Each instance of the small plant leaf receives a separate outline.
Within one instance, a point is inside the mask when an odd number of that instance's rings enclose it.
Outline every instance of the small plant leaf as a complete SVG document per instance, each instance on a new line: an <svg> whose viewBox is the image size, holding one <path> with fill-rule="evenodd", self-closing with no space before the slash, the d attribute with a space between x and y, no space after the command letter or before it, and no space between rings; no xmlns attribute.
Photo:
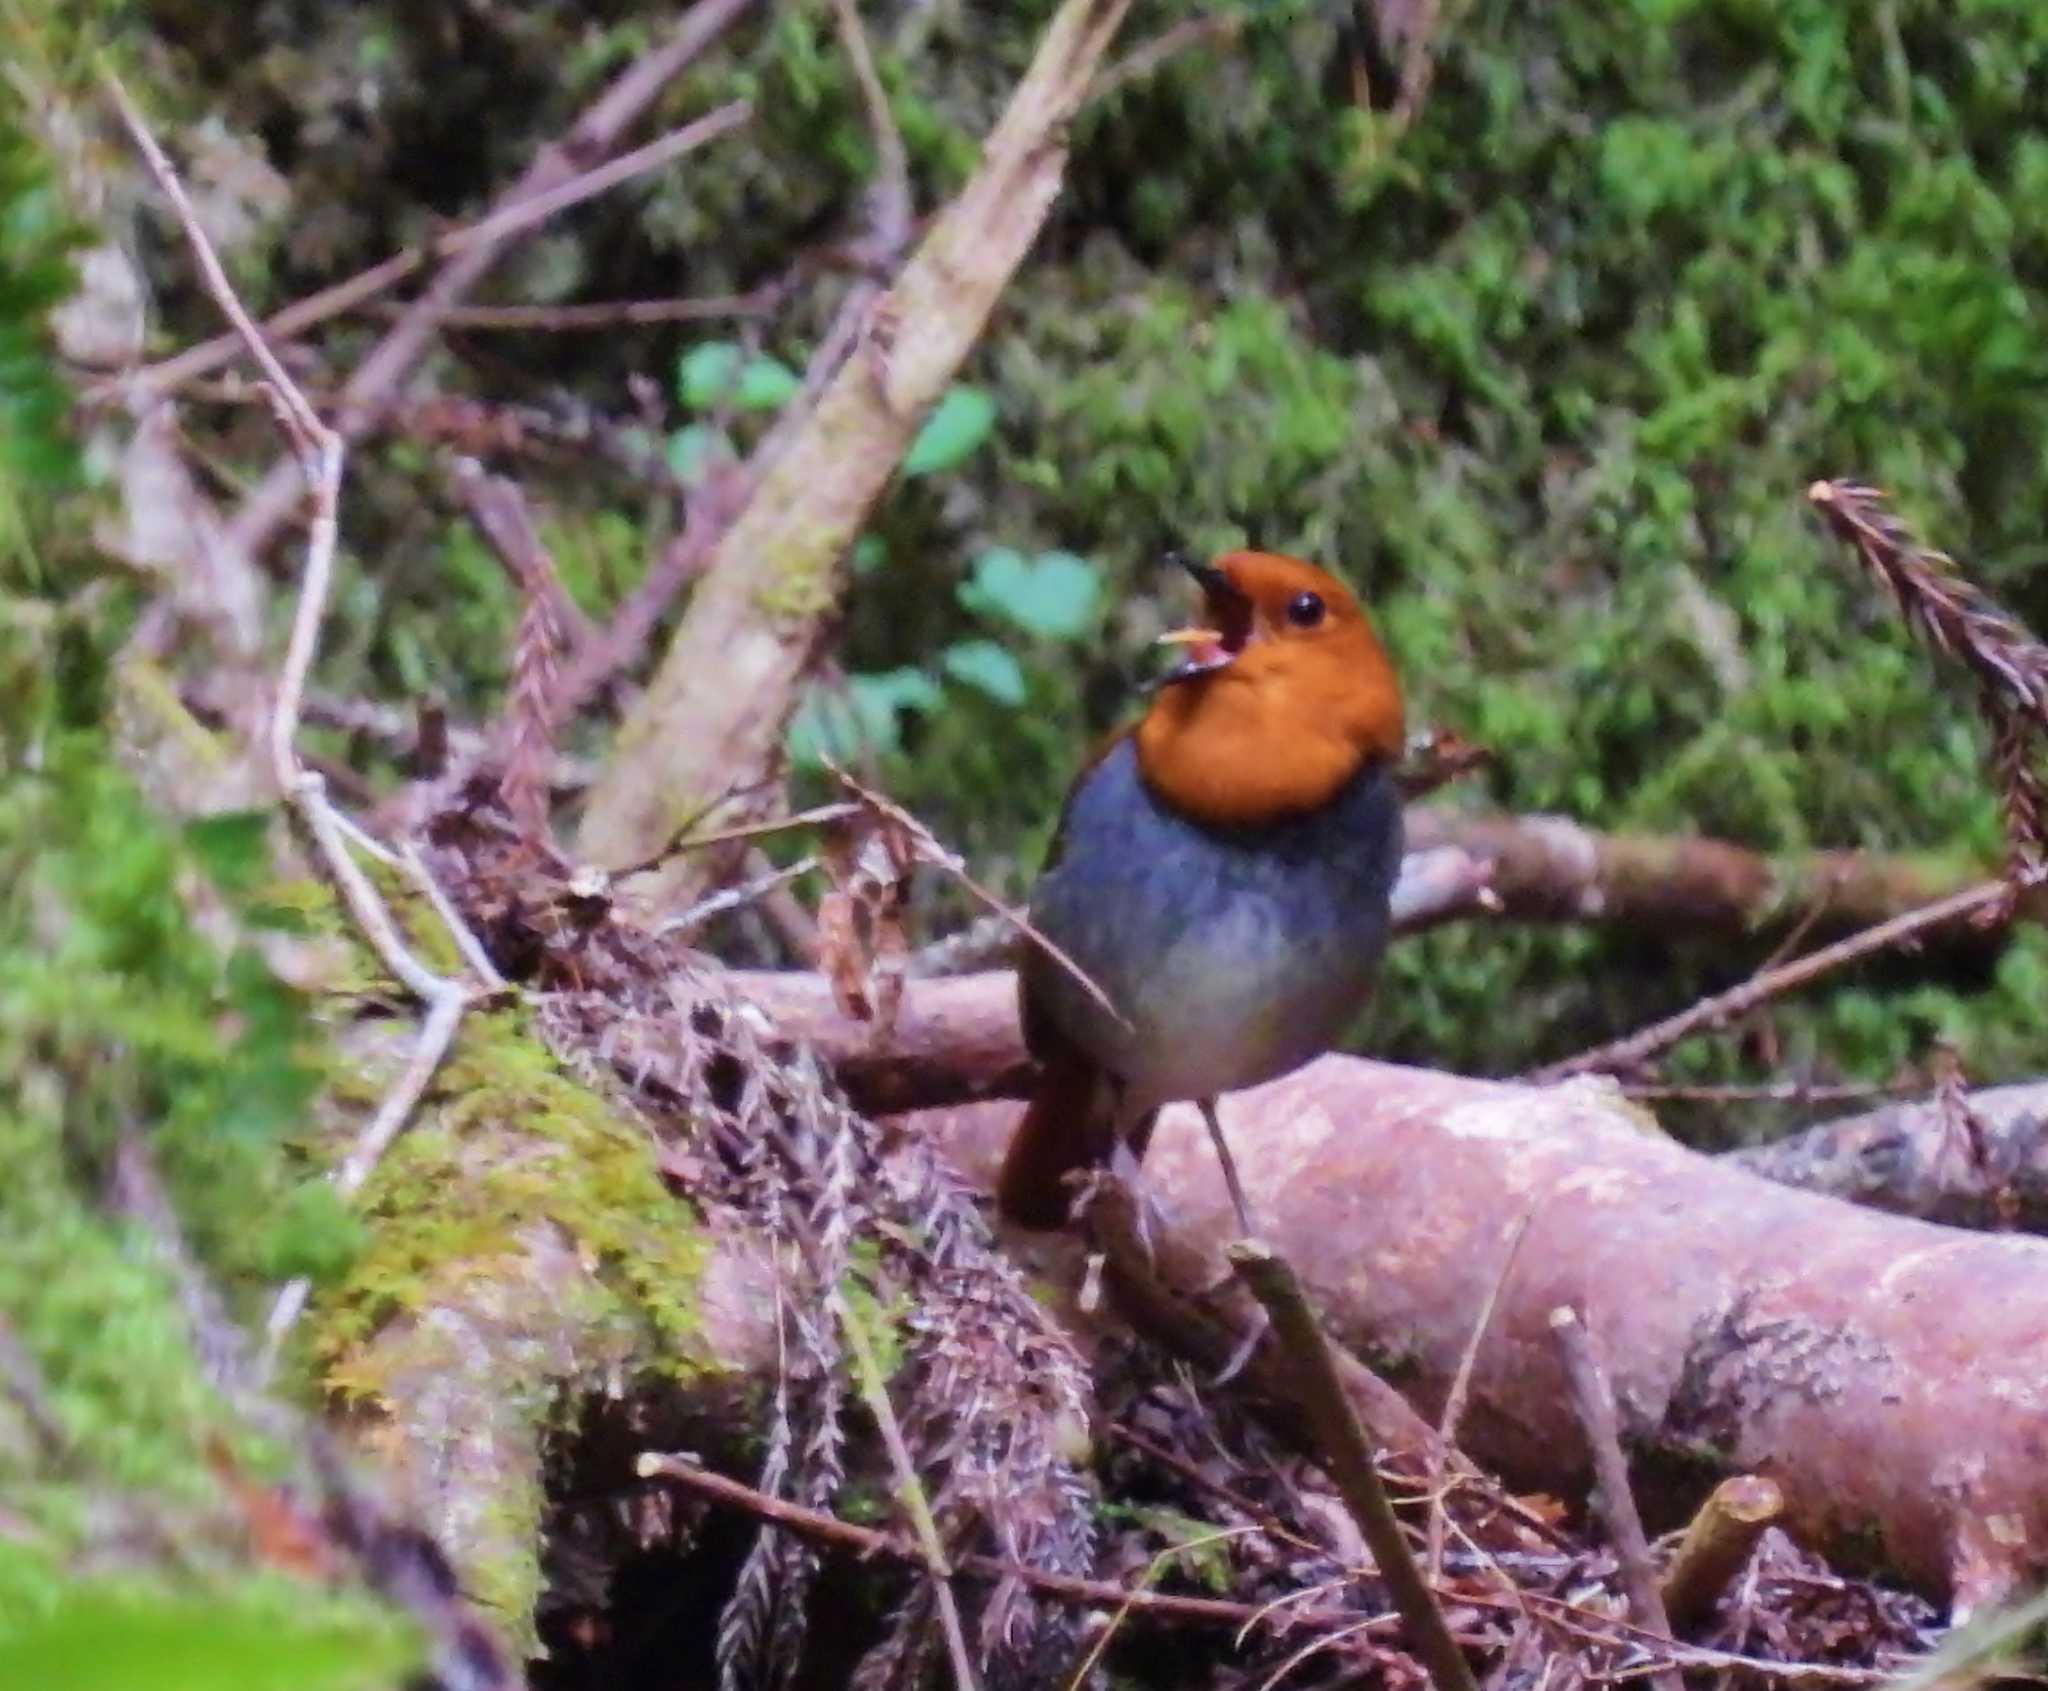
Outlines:
<svg viewBox="0 0 2048 1691"><path fill-rule="evenodd" d="M684 405L702 411L726 402L741 410L780 409L799 390L799 380L789 367L773 357L762 355L749 358L742 347L730 340L699 343L681 356L677 369L677 395Z"/></svg>
<svg viewBox="0 0 2048 1691"><path fill-rule="evenodd" d="M972 640L953 645L943 653L942 666L946 675L953 680L974 688L1003 704L1015 707L1024 705L1027 697L1026 679L1021 666L1009 650L993 640Z"/></svg>
<svg viewBox="0 0 2048 1691"><path fill-rule="evenodd" d="M714 464L733 455L731 443L722 432L708 424L690 424L674 432L667 442L666 461L671 471L684 485L694 487L701 482Z"/></svg>
<svg viewBox="0 0 2048 1691"><path fill-rule="evenodd" d="M1065 551L1049 551L1029 560L1010 548L993 548L977 558L973 576L957 593L964 606L978 614L999 618L1043 639L1070 640L1085 634L1093 624L1100 593L1100 574L1088 561Z"/></svg>
<svg viewBox="0 0 2048 1691"><path fill-rule="evenodd" d="M903 461L903 475L911 477L937 473L954 468L971 456L992 433L997 413L996 401L986 390L964 385L951 387L926 420Z"/></svg>
<svg viewBox="0 0 2048 1691"><path fill-rule="evenodd" d="M826 758L841 762L849 761L866 752L893 753L901 744L897 717L901 711L928 712L942 703L940 689L929 674L913 666L889 671L848 676L843 687L813 687L793 715L785 740L786 755L798 767L815 768Z"/></svg>

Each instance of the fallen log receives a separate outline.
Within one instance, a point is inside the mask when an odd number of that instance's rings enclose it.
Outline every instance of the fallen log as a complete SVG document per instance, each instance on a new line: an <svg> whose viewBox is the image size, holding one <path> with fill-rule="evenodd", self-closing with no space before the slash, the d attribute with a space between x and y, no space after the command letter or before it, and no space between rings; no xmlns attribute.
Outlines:
<svg viewBox="0 0 2048 1691"><path fill-rule="evenodd" d="M1537 1088L1332 1057L1223 1106L1262 1235L1295 1266L1336 1337L1386 1372L1426 1417L1437 1416L1521 1216L1530 1228L1477 1355L1462 1425L1466 1450L1517 1485L1581 1493L1590 1471L1547 1321L1560 1303L1582 1307L1610 1361L1622 1428L1646 1502L1687 1509L1729 1472L1763 1474L1782 1488L1787 1530L1844 1562L1885 1565L1968 1612L2048 1566L2048 1241L1968 1234L1787 1188L1678 1146L1604 1080ZM1228 1276L1229 1202L1198 1117L1182 1109L1164 1116L1145 1167L1149 1189L1166 1214L1156 1239L1160 1271L1194 1297ZM930 1068L971 1052L957 1079L986 1081L1016 1050L1011 985L1006 975L911 983L903 1021ZM907 1118L937 1140L971 1181L990 1183L1016 1116L1015 1106L986 1102ZM806 1025L857 1092L879 1062L863 1029L851 1047L816 1017ZM1075 1253L1051 1251L1048 1273L1076 1274Z"/></svg>
<svg viewBox="0 0 2048 1691"><path fill-rule="evenodd" d="M2034 1083L1976 1090L1967 1097L1978 1131L1975 1143L1933 1100L1912 1100L1811 1128L1777 1141L1731 1153L1728 1160L1770 1180L1844 1198L1859 1205L1963 1227L2011 1226L2028 1232L2048 1233L2048 1084Z"/></svg>

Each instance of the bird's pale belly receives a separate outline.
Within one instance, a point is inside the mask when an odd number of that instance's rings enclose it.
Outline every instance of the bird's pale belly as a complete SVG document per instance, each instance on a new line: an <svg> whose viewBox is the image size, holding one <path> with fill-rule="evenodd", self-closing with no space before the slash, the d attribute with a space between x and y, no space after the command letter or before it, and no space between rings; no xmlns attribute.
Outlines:
<svg viewBox="0 0 2048 1691"><path fill-rule="evenodd" d="M1294 946L1275 930L1268 913L1253 906L1223 917L1214 930L1189 936L1167 953L1155 974L1133 992L1126 1010L1136 1035L1120 1042L1121 1071L1133 1106L1216 1095L1250 1086L1287 1072L1337 1043L1368 997L1378 955L1377 945L1364 945L1345 958L1320 945Z"/></svg>
<svg viewBox="0 0 2048 1691"><path fill-rule="evenodd" d="M1196 826L1161 807L1144 787L1127 742L1093 771L1070 808L1062 858L1042 879L1032 905L1033 921L1101 987L1128 1025L1116 1023L1068 973L1039 954L1025 964L1027 1025L1041 1017L1122 1081L1131 1105L1213 1096L1282 1074L1335 1044L1366 1000L1384 943L1388 897L1402 847L1398 800L1384 771L1368 771L1326 811L1254 832L1222 833Z"/></svg>

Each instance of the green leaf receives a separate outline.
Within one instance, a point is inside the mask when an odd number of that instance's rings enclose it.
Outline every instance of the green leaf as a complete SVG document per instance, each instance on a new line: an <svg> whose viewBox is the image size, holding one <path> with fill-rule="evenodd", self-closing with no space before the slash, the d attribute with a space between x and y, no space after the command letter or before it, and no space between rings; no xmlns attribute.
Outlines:
<svg viewBox="0 0 2048 1691"><path fill-rule="evenodd" d="M997 414L996 402L986 390L958 384L949 390L926 420L903 461L903 474L908 477L938 473L961 465L991 435Z"/></svg>
<svg viewBox="0 0 2048 1691"><path fill-rule="evenodd" d="M666 450L666 460L672 473L687 486L697 486L715 462L734 457L732 445L724 433L708 424L691 424L674 432L669 439Z"/></svg>
<svg viewBox="0 0 2048 1691"><path fill-rule="evenodd" d="M991 640L973 640L952 645L942 656L942 666L947 677L975 688L1001 703L1012 706L1023 706L1027 697L1026 679L1018 661L1008 649Z"/></svg>
<svg viewBox="0 0 2048 1691"><path fill-rule="evenodd" d="M1088 632L1093 625L1101 586L1098 569L1086 560L1065 551L1048 551L1029 561L1011 548L992 548L976 560L973 577L957 590L961 603L978 614L1003 619L1042 639L1072 640Z"/></svg>
<svg viewBox="0 0 2048 1691"><path fill-rule="evenodd" d="M734 404L741 410L778 410L795 396L801 386L797 375L779 360L764 356L750 361L742 372L734 396Z"/></svg>
<svg viewBox="0 0 2048 1691"><path fill-rule="evenodd" d="M681 356L677 370L677 395L686 406L700 410L727 403L741 410L778 410L794 396L800 386L797 376L780 360L764 355L749 358L742 347L730 340L699 343Z"/></svg>
<svg viewBox="0 0 2048 1691"><path fill-rule="evenodd" d="M826 758L842 763L869 751L886 755L900 748L898 716L901 711L927 712L938 707L943 695L929 674L913 666L889 671L848 676L843 688L813 687L793 715L785 741L786 755L798 767L815 768Z"/></svg>
<svg viewBox="0 0 2048 1691"><path fill-rule="evenodd" d="M399 1631L317 1614L300 1615L233 1596L147 1596L76 1589L52 1611L0 1639L0 1684L56 1691L380 1691L400 1681L419 1664L419 1649Z"/></svg>
<svg viewBox="0 0 2048 1691"><path fill-rule="evenodd" d="M723 399L736 383L745 354L737 342L715 341L697 344L682 355L677 366L677 394L683 404L694 409L708 408Z"/></svg>

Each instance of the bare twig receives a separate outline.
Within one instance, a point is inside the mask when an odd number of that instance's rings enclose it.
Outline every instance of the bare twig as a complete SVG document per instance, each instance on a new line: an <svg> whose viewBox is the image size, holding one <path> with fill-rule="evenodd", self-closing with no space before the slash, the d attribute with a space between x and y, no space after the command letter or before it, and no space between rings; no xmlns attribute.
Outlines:
<svg viewBox="0 0 2048 1691"><path fill-rule="evenodd" d="M446 231L428 243L407 249L273 314L259 326L266 341L282 342L362 305L426 267L478 246L500 244L560 212L667 163L744 123L750 114L745 102L733 102L632 152L571 178L545 194L503 204L477 222ZM573 327L599 327L622 321L656 322L752 313L749 296L721 299L632 302L596 307L501 307L441 313L442 326L489 327L545 327L562 325L520 323L519 314L597 311L607 315ZM149 366L108 379L90 397L121 393L161 395L233 361L246 347L239 333L229 333L199 344ZM398 315L414 310L410 303L393 307Z"/></svg>
<svg viewBox="0 0 2048 1691"><path fill-rule="evenodd" d="M1711 1616L1722 1594L1742 1570L1762 1533L1783 1513L1784 1499L1778 1484L1763 1476L1737 1475L1721 1482L1689 1524L1662 1582L1661 1597L1672 1625L1681 1633L1694 1630Z"/></svg>
<svg viewBox="0 0 2048 1691"><path fill-rule="evenodd" d="M403 1130L451 1044L471 995L458 983L448 983L454 989L432 999L405 1066L348 1153L333 1179L337 1192L345 1199L352 1198L365 1184L387 1150ZM277 1353L304 1309L310 1293L310 1280L301 1276L287 1283L278 1293L265 1324L265 1373L274 1367Z"/></svg>
<svg viewBox="0 0 2048 1691"><path fill-rule="evenodd" d="M256 329L201 228L180 180L116 76L103 69L106 87L158 184L174 208L209 290L270 382L276 414L315 500L304 573L268 734L273 771L282 795L298 812L359 928L392 973L428 1007L410 1061L335 1177L338 1190L351 1197L404 1126L452 1040L473 992L467 980L440 977L418 959L400 936L390 910L352 856L346 833L356 831L327 799L322 778L302 768L295 748L301 703L324 615L338 533L337 513L345 447L339 434L325 425ZM281 1291L268 1324L268 1361L304 1303L308 1283L299 1279ZM461 923L452 923L460 945L480 951ZM494 970L482 977L492 986L502 986Z"/></svg>
<svg viewBox="0 0 2048 1691"><path fill-rule="evenodd" d="M816 1541L868 1557L879 1556L921 1568L927 1564L920 1549L891 1535L775 1497L676 1455L648 1453L637 1459L641 1476L670 1480L727 1507L736 1508ZM1052 1600L1096 1608L1128 1608L1139 1616L1234 1628L1261 1620L1260 1606L1220 1599L1181 1597L1054 1573L992 1557L972 1554L956 1558L959 1571L981 1580L1015 1579Z"/></svg>
<svg viewBox="0 0 2048 1691"><path fill-rule="evenodd" d="M1169 27L1109 65L1096 77L1087 94L1090 102L1104 98L1131 83L1151 76L1170 60L1191 49L1212 45L1225 46L1234 41L1245 21L1241 14L1221 12L1207 16L1188 19Z"/></svg>
<svg viewBox="0 0 2048 1691"><path fill-rule="evenodd" d="M783 289L769 287L735 295L602 301L557 305L508 305L452 307L439 315L443 329L477 332L541 333L574 333L731 318L752 319L768 316L783 297ZM402 303L382 302L368 308L377 315L396 317L407 309Z"/></svg>
<svg viewBox="0 0 2048 1691"><path fill-rule="evenodd" d="M863 1399L875 1420L896 1477L899 1497L912 1523L926 1572L929 1576L958 1691L979 1691L951 1583L952 1569L927 1496L888 1393L887 1385L863 1319L841 1292L831 1294L832 1308L852 1354Z"/></svg>
<svg viewBox="0 0 2048 1691"><path fill-rule="evenodd" d="M1589 1449L1596 1479L1595 1499L1615 1549L1632 1618L1638 1627L1666 1641L1673 1636L1635 1502L1621 1445L1614 1399L1585 1325L1574 1308L1562 1304L1552 1311L1548 1320L1557 1343L1571 1400ZM1667 1680L1659 1676L1660 1691L1681 1691L1675 1672Z"/></svg>
<svg viewBox="0 0 2048 1691"><path fill-rule="evenodd" d="M766 865L746 882L709 895L688 910L664 919L655 930L659 934L686 933L700 927L712 918L769 896L773 892L820 868L820 859L813 854L785 867Z"/></svg>
<svg viewBox="0 0 2048 1691"><path fill-rule="evenodd" d="M1432 1502L1427 1533L1427 1565L1432 1581L1440 1574L1447 1507L1446 1470L1450 1453L1454 1451L1478 1353L1534 1217L1534 1208L1526 1209L1511 1228L1501 1260L1459 1362L1440 1418L1438 1445L1432 1453L1429 1480Z"/></svg>
<svg viewBox="0 0 2048 1691"><path fill-rule="evenodd" d="M1438 1691L1477 1691L1472 1671L1412 1557L1375 1464L1370 1446L1341 1382L1330 1347L1289 1264L1261 1241L1245 1239L1234 1242L1226 1252L1242 1281L1271 1316L1279 1341L1298 1370L1298 1401L1315 1434L1321 1458L1364 1535L1403 1621L1407 1639L1426 1665Z"/></svg>
<svg viewBox="0 0 2048 1691"><path fill-rule="evenodd" d="M1524 1079L1539 1085L1590 1072L1634 1070L1652 1056L1696 1032L1721 1025L1833 971L1902 944L1928 932L2007 905L2012 891L2006 880L1980 884L1870 928L1793 961L1762 972L1735 987L1702 1000L1687 1009L1623 1038L1529 1073Z"/></svg>
<svg viewBox="0 0 2048 1691"><path fill-rule="evenodd" d="M1629 1097L1642 1100L1710 1104L1766 1102L1811 1103L1837 1103L1908 1094L1920 1090L1917 1081L1885 1082L1826 1083L1794 1080L1752 1084L1705 1085L1623 1084L1621 1090Z"/></svg>
<svg viewBox="0 0 2048 1691"><path fill-rule="evenodd" d="M698 0L665 41L622 74L579 118L560 143L544 148L499 203L500 211L553 194L611 153L624 129L654 102L664 87L748 9L752 0ZM501 225L495 239L473 241L442 267L422 294L348 378L339 398L334 426L343 439L356 440L380 425L399 399L405 383L438 330L439 312L460 302L486 274L519 230ZM295 491L287 467L280 466L267 475L238 511L231 526L230 540L245 557L258 555L290 513Z"/></svg>

